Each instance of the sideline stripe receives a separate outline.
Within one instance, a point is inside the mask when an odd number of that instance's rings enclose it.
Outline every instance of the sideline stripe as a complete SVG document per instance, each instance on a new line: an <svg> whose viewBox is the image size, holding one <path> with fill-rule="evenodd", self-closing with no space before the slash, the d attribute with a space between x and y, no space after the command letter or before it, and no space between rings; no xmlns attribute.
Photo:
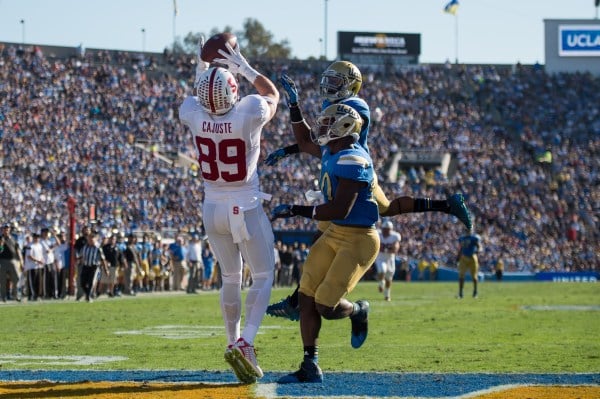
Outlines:
<svg viewBox="0 0 600 399"><path fill-rule="evenodd" d="M454 374L432 373L373 373L369 372L335 373L325 373L324 384L292 384L284 385L276 384L277 379L288 373L279 372L266 374L253 388L258 397L268 398L295 397L330 397L431 398L472 398L476 395L483 395L489 390L496 390L501 387L505 388L518 385L545 386L600 386L600 374L587 373L577 374L498 374L476 373ZM126 371L71 370L59 371L34 370L2 370L0 374L0 381L51 381L71 383L84 381L99 382L141 382L231 384L237 386L237 380L230 370L221 372L217 371L146 370Z"/></svg>
<svg viewBox="0 0 600 399"><path fill-rule="evenodd" d="M82 399L130 399L134 397L138 399L194 399L201 398L224 399L284 399L275 392L275 384L263 384L264 389L259 385L186 383L152 383L130 382L95 382L61 383L40 381L38 382L18 382L0 383L0 398L7 399L39 399L60 397L64 398L75 397ZM600 386L541 386L514 386L510 388L504 386L502 390L494 389L476 393L476 397L470 394L452 398L448 397L442 399L560 399L571 398L600 398ZM365 398L364 396L336 396L336 399L354 399ZM430 399L421 397L417 398L399 397L395 399ZM327 398L321 395L312 399ZM303 395L304 399L310 399Z"/></svg>
<svg viewBox="0 0 600 399"><path fill-rule="evenodd" d="M540 385L517 385L515 386L505 386L483 391L479 393L475 396L471 395L466 395L458 399L520 399L524 398L531 399L554 399L577 398L600 398L600 386L596 385L564 385L556 386L552 385L548 386Z"/></svg>
<svg viewBox="0 0 600 399"><path fill-rule="evenodd" d="M62 383L41 381L26 383L22 382L0 383L0 399L46 399L54 398L105 399L196 399L200 398L227 399L253 398L252 386L235 384L172 383L113 382L96 382Z"/></svg>

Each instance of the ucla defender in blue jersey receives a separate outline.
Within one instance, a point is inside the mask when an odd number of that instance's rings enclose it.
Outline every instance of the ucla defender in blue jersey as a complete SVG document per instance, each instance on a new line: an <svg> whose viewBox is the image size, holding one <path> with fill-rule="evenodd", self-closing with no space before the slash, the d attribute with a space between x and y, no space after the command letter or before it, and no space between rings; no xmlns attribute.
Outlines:
<svg viewBox="0 0 600 399"><path fill-rule="evenodd" d="M320 84L320 92L323 98L322 110L333 104L343 104L351 107L358 112L362 120L362 124L357 142L368 154L369 150L367 143L371 121L369 105L357 95L362 85L362 76L360 71L353 63L346 61L335 61L323 72ZM468 229L472 227L469 213L461 194L455 194L444 200L433 200L429 198L416 198L405 196L396 198L390 202L377 182L376 173L374 177L373 194L381 216L392 216L404 213L438 211L454 215L465 224ZM282 75L281 82L284 88L290 110L293 131L296 138L297 144L279 149L267 156L265 163L272 166L287 156L304 150L301 143L302 138L310 134L310 127L305 121L299 106L298 91L294 81L286 75ZM299 316L297 294L298 288L294 293L277 303L270 305L267 309L267 315L297 320ZM314 240L327 229L329 222L318 222L318 229Z"/></svg>
<svg viewBox="0 0 600 399"><path fill-rule="evenodd" d="M303 151L321 158L322 171L321 188L324 195L324 203L318 206L280 205L273 210L273 219L301 216L331 223L311 247L303 268L299 289L300 327L304 350L304 357L299 370L280 379L278 383L322 382L323 376L318 364L318 338L323 318L331 320L349 317L351 321L351 346L358 349L367 338L369 305L367 301L351 302L344 298L353 289L375 260L379 249L379 235L374 226L379 217L377 204L373 197L374 174L372 161L366 150L357 144L362 120L360 116L352 107L342 104L333 104L324 110L318 120L318 126L310 138L303 137Z"/></svg>
<svg viewBox="0 0 600 399"><path fill-rule="evenodd" d="M459 237L459 250L457 258L459 277L459 291L458 298L463 298L463 292L465 276L467 271L470 273L473 283L473 296L475 299L478 295L478 291L477 287L478 283L478 273L479 267L478 254L481 249L481 237L477 234L472 233Z"/></svg>

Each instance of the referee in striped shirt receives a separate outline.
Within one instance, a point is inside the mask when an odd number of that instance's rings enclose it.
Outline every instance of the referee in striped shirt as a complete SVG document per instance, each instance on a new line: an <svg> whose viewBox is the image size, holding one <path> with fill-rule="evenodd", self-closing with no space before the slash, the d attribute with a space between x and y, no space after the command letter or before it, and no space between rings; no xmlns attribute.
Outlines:
<svg viewBox="0 0 600 399"><path fill-rule="evenodd" d="M98 243L98 236L97 232L92 232L87 237L87 242L81 249L78 254L78 261L82 264L80 280L81 285L85 293L87 302L92 302L92 292L94 285L94 280L98 267L102 267L102 273L108 273L108 266L103 253Z"/></svg>

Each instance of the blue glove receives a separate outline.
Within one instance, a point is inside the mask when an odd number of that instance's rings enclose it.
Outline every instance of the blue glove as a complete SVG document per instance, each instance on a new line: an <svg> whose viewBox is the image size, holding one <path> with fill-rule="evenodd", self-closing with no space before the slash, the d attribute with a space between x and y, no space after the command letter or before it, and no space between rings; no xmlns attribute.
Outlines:
<svg viewBox="0 0 600 399"><path fill-rule="evenodd" d="M298 104L298 91L295 83L288 75L284 74L280 77L280 81L285 91L288 106L294 104Z"/></svg>
<svg viewBox="0 0 600 399"><path fill-rule="evenodd" d="M272 221L279 218L288 218L294 216L295 216L292 211L292 205L288 204L282 204L277 206L272 210L271 215L271 219Z"/></svg>
<svg viewBox="0 0 600 399"><path fill-rule="evenodd" d="M271 153L265 158L264 163L269 166L273 166L282 159L286 157L287 155L284 148L281 148Z"/></svg>

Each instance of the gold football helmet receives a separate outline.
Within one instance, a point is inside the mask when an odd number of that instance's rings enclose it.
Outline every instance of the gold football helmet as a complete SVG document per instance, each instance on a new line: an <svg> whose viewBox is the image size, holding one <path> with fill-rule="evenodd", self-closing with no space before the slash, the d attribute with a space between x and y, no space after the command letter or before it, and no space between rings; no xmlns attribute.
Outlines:
<svg viewBox="0 0 600 399"><path fill-rule="evenodd" d="M333 63L323 72L320 83L320 91L322 96L333 102L348 98L355 95L359 92L362 82L362 76L360 70L353 63L346 61L337 61Z"/></svg>
<svg viewBox="0 0 600 399"><path fill-rule="evenodd" d="M361 130L363 121L359 113L353 108L344 104L332 104L323 110L317 121L317 125L316 130L311 131L311 138L314 143L322 146L327 144L328 142L348 136L352 136L357 142Z"/></svg>

